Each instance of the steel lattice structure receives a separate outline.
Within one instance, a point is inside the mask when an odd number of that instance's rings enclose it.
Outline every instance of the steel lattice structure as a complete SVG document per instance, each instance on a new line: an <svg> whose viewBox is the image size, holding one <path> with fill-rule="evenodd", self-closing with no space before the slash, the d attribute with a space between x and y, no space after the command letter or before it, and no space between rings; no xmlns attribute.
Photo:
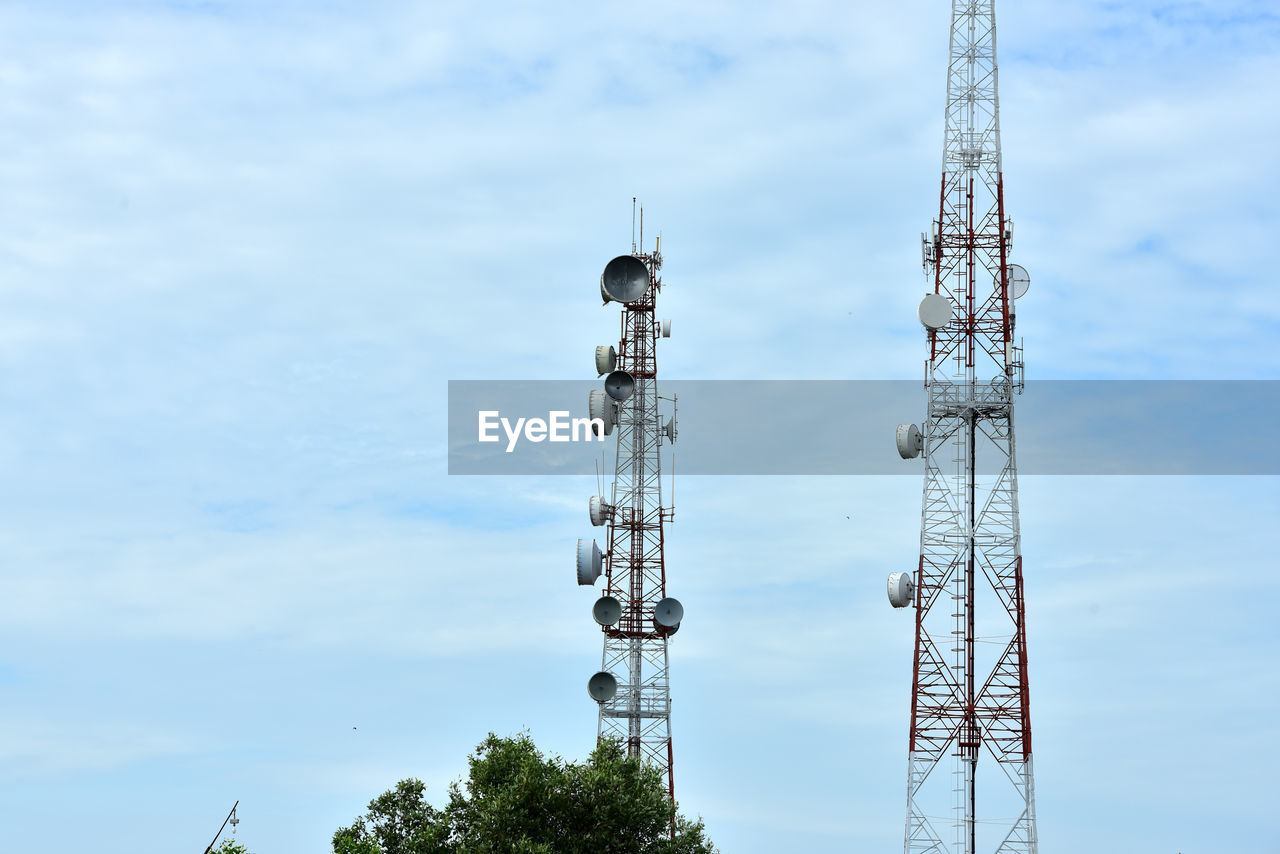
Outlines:
<svg viewBox="0 0 1280 854"><path fill-rule="evenodd" d="M1036 852L1037 846L1027 665L1027 649L1014 432L1014 396L1022 391L1022 350L1014 345L1014 295L1010 276L1026 272L1008 262L1013 230L1004 208L997 83L994 0L952 0L944 147L939 213L923 243L924 266L932 294L920 306L927 333L926 385L928 410L922 433L898 442L904 457L923 450L925 463L920 550L914 589L900 604L915 605L915 636L904 851L909 852ZM954 832L946 842L939 830L949 821ZM937 770L949 758L953 763L951 776ZM976 808L979 787L983 793L983 819Z"/></svg>
<svg viewBox="0 0 1280 854"><path fill-rule="evenodd" d="M599 704L598 739L614 739L625 745L629 755L640 757L659 769L674 800L674 774L671 732L668 645L683 613L678 601L667 598L663 527L673 519L673 509L664 506L660 481L662 440L675 441L674 414L664 426L661 421L657 377L657 340L669 334L669 322L655 320L656 297L661 288L662 255L656 244L653 253L634 252L610 263L635 259L643 265L643 293L622 306L620 344L605 389L616 376L626 374L634 389L624 400L609 402L617 435L614 482L607 502L602 501L600 514L593 507L592 522L608 526L603 560L605 582L600 603L612 600L618 615L610 620L598 619L604 637L601 673L616 676L616 691L604 696L591 692Z"/></svg>

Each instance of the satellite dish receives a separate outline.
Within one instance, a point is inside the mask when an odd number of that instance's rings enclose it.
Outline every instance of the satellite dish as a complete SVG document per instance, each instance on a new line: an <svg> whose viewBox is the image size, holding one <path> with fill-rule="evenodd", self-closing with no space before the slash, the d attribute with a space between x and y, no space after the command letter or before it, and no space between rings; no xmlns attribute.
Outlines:
<svg viewBox="0 0 1280 854"><path fill-rule="evenodd" d="M613 404L601 389L592 389L589 394L589 410L588 415L591 420L600 420L603 424L603 435L609 435L614 427L614 408ZM592 424L593 432L596 428Z"/></svg>
<svg viewBox="0 0 1280 854"><path fill-rule="evenodd" d="M606 345L596 346L595 353L595 364L598 376L604 375L613 371L616 364L616 352L614 347Z"/></svg>
<svg viewBox="0 0 1280 854"><path fill-rule="evenodd" d="M654 620L656 624L664 629L670 629L679 625L682 620L684 613L683 607L677 599L669 597L661 600L654 606Z"/></svg>
<svg viewBox="0 0 1280 854"><path fill-rule="evenodd" d="M674 417L671 417L662 428L662 433L670 442L674 442L677 434Z"/></svg>
<svg viewBox="0 0 1280 854"><path fill-rule="evenodd" d="M1016 264L1011 264L1006 267L1007 273L1007 280L1011 295L1015 299L1019 299L1025 295L1029 289L1031 280L1028 271L1020 265Z"/></svg>
<svg viewBox="0 0 1280 854"><path fill-rule="evenodd" d="M660 327L660 334L662 338L671 338L671 330L672 322L670 318L661 320Z"/></svg>
<svg viewBox="0 0 1280 854"><path fill-rule="evenodd" d="M588 680L588 692L592 699L599 703L603 703L613 698L617 692L617 680L612 674L606 671L599 671Z"/></svg>
<svg viewBox="0 0 1280 854"><path fill-rule="evenodd" d="M602 569L602 553L594 540L577 539L576 558L577 580L579 585L592 586L599 577Z"/></svg>
<svg viewBox="0 0 1280 854"><path fill-rule="evenodd" d="M952 312L952 303L947 297L934 293L930 293L923 298L918 309L918 317L923 326L931 330L936 331L946 327L951 320Z"/></svg>
<svg viewBox="0 0 1280 854"><path fill-rule="evenodd" d="M593 618L599 625L607 627L617 624L621 615L621 604L618 599L610 596L604 596L597 600L592 609Z"/></svg>
<svg viewBox="0 0 1280 854"><path fill-rule="evenodd" d="M888 575L887 590L890 603L895 608L901 608L906 607L914 601L915 588L910 573L904 572L895 572Z"/></svg>
<svg viewBox="0 0 1280 854"><path fill-rule="evenodd" d="M623 255L614 258L607 264L601 277L601 295L605 302L616 301L626 304L639 299L644 295L649 285L649 271L641 260L631 255Z"/></svg>
<svg viewBox="0 0 1280 854"><path fill-rule="evenodd" d="M917 457L923 449L923 436L915 424L899 424L896 431L896 443L898 452L903 459L911 459Z"/></svg>
<svg viewBox="0 0 1280 854"><path fill-rule="evenodd" d="M676 625L667 630L662 633L668 637L673 635L680 629L680 625L678 622Z"/></svg>
<svg viewBox="0 0 1280 854"><path fill-rule="evenodd" d="M635 389L635 381L631 374L622 370L615 370L605 378L604 391L614 400L621 402L631 397Z"/></svg>
<svg viewBox="0 0 1280 854"><path fill-rule="evenodd" d="M611 508L604 501L603 497L599 496L592 496L589 500L589 515L592 526L603 526L607 521Z"/></svg>

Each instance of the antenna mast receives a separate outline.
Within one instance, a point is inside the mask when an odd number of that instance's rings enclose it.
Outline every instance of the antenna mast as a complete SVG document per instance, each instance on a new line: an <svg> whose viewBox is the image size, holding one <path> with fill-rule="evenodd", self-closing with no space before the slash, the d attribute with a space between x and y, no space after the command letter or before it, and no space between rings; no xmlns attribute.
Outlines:
<svg viewBox="0 0 1280 854"><path fill-rule="evenodd" d="M238 806L238 799L231 809L212 842L206 848L204 854L210 854L229 821L233 827L233 835L240 820L236 816L236 810Z"/></svg>
<svg viewBox="0 0 1280 854"><path fill-rule="evenodd" d="M1014 397L1023 387L1022 351L1014 345L1015 299L1025 294L1030 281L1023 267L1007 263L1012 246L1012 221L1005 215L999 125L994 0L952 0L940 211L921 243L928 290L918 311L927 336L926 383L928 406L923 432L914 425L899 425L896 444L902 458L926 457L920 552L916 575L895 573L889 576L889 598L894 607L916 607L904 852L1037 852L1024 600L1013 421ZM950 810L953 835L947 843L932 823ZM982 789L985 815L1006 817L978 819L977 792ZM984 613L984 637L975 635L975 614ZM978 475L978 455L997 474ZM951 759L952 777L937 770Z"/></svg>
<svg viewBox="0 0 1280 854"><path fill-rule="evenodd" d="M606 527L606 547L603 553L594 539L577 541L577 577L579 585L593 585L604 569L605 585L591 612L604 634L601 669L588 681L588 693L599 704L598 739L612 738L624 744L629 755L640 757L659 769L674 802L673 748L671 739L668 652L669 639L679 629L684 611L679 601L666 595L664 526L673 520L673 509L663 505L660 476L662 439L673 443L676 437L674 414L663 424L659 410L656 351L657 339L670 337L670 320L657 321L654 314L663 257L657 244L652 253L634 252L611 259L601 278L600 291L605 303L618 302L622 307L620 347L597 346L595 357L597 374L605 377L602 389L591 389L588 413L605 435L617 430L615 477L609 497L594 495L588 503L591 524Z"/></svg>

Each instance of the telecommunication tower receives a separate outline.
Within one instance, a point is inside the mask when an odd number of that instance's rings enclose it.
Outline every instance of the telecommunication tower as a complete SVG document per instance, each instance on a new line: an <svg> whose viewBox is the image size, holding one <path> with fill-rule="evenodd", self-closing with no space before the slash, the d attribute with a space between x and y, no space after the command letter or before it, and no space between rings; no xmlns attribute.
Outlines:
<svg viewBox="0 0 1280 854"><path fill-rule="evenodd" d="M915 629L904 852L1037 852L1027 665L1027 646L1014 436L1014 397L1023 387L1022 349L1014 345L1015 301L1026 293L1030 280L1025 269L1009 262L1014 225L1005 212L999 126L994 0L952 0L940 211L921 243L928 290L917 312L927 336L925 379L928 406L924 429L900 424L895 440L903 459L925 454L920 558L915 573L892 573L887 586L893 607L914 606ZM976 792L983 791L983 818L979 818ZM995 474L978 474L978 458ZM947 842L937 830L952 825ZM951 760L951 775L939 768Z"/></svg>
<svg viewBox="0 0 1280 854"><path fill-rule="evenodd" d="M593 585L604 571L604 590L591 611L603 634L602 668L588 681L588 694L599 704L598 739L613 738L625 745L629 755L641 757L659 769L674 800L673 748L671 739L668 644L684 617L680 602L667 596L664 551L664 526L673 520L673 508L664 507L660 482L662 440L676 441L675 410L663 424L659 410L656 351L657 339L670 337L671 321L655 319L655 301L662 284L659 272L663 263L658 239L651 254L636 250L614 258L606 265L599 285L604 303L622 303L620 346L599 346L594 354L597 374L604 377L603 388L590 390L589 414L606 434L617 432L615 475L610 496L597 495L589 498L590 523L607 528L603 552L595 540L577 540L576 570L579 585Z"/></svg>

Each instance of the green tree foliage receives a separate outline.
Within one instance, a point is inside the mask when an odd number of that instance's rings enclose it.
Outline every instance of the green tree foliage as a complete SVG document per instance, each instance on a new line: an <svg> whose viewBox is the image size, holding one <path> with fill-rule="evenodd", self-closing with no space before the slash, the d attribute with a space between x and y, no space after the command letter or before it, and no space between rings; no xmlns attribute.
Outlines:
<svg viewBox="0 0 1280 854"><path fill-rule="evenodd" d="M470 757L467 777L451 785L445 810L435 810L424 798L424 785L416 779L405 780L370 803L368 812L349 827L340 828L333 837L333 854L717 854L700 820L694 823L679 815L669 799L657 770L626 754L616 742L600 743L585 763L569 763L557 757L545 758L527 735L502 739L491 734Z"/></svg>
<svg viewBox="0 0 1280 854"><path fill-rule="evenodd" d="M339 829L333 837L333 851L337 854L446 854L452 850L443 842L448 828L440 813L429 804L425 797L425 785L418 779L407 779L399 782L394 789L385 792L370 802L367 813L358 819L349 827Z"/></svg>
<svg viewBox="0 0 1280 854"><path fill-rule="evenodd" d="M212 854L250 854L249 850L243 845L231 839L223 839L216 847L212 848Z"/></svg>

